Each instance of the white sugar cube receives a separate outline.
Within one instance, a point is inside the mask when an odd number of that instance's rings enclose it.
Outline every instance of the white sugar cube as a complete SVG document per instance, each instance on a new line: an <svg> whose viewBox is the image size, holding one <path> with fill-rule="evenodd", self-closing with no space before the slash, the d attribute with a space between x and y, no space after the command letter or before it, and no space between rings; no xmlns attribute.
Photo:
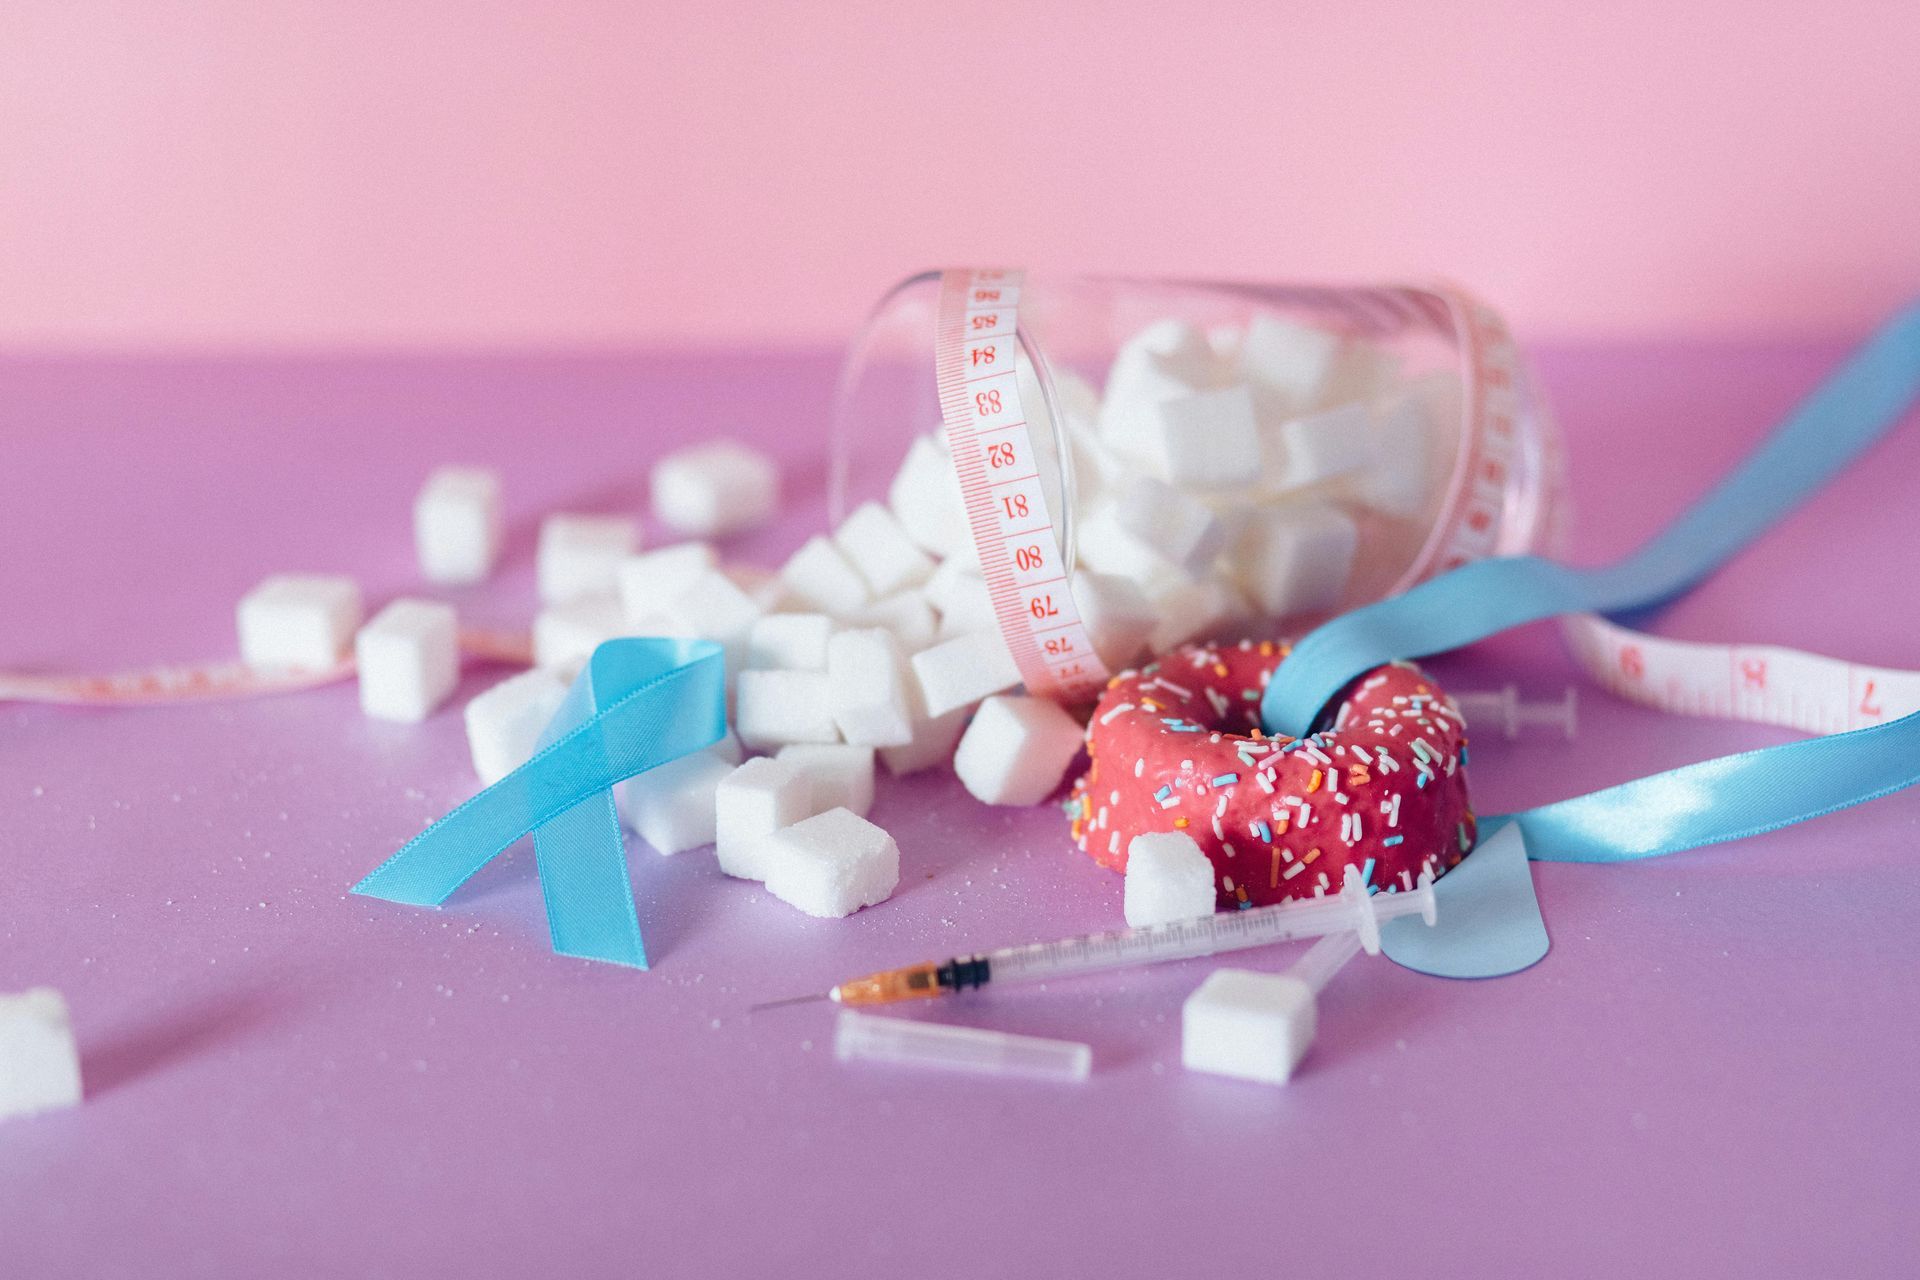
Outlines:
<svg viewBox="0 0 1920 1280"><path fill-rule="evenodd" d="M552 668L569 678L580 669L600 644L628 633L624 611L611 593L579 597L557 604L548 605L536 614L532 631L533 658L537 666Z"/></svg>
<svg viewBox="0 0 1920 1280"><path fill-rule="evenodd" d="M833 636L828 646L827 674L829 703L834 724L850 744L885 747L906 745L912 741L912 688L897 639L883 628L845 630Z"/></svg>
<svg viewBox="0 0 1920 1280"><path fill-rule="evenodd" d="M545 668L535 668L498 683L469 701L464 710L465 727L475 771L486 786L498 781L532 757L541 736L566 697L568 685L560 676Z"/></svg>
<svg viewBox="0 0 1920 1280"><path fill-rule="evenodd" d="M754 625L762 616L761 607L723 572L708 570L693 578L676 593L659 612L655 624L662 635L712 639L728 649L728 672L738 672Z"/></svg>
<svg viewBox="0 0 1920 1280"><path fill-rule="evenodd" d="M1243 385L1163 401L1156 407L1155 438L1161 475L1173 484L1213 490L1243 488L1258 482L1263 471L1261 442L1252 393Z"/></svg>
<svg viewBox="0 0 1920 1280"><path fill-rule="evenodd" d="M1323 395L1323 403L1333 404L1354 400L1368 400L1391 394L1405 381L1400 358L1389 349L1365 340L1351 339L1344 341Z"/></svg>
<svg viewBox="0 0 1920 1280"><path fill-rule="evenodd" d="M934 571L933 561L915 544L901 524L885 506L870 501L854 509L833 534L833 543L867 583L871 595L876 598L919 585Z"/></svg>
<svg viewBox="0 0 1920 1280"><path fill-rule="evenodd" d="M1265 393L1265 399L1281 412L1300 413L1320 402L1337 365L1343 340L1336 334L1264 313L1253 318L1238 345L1238 374Z"/></svg>
<svg viewBox="0 0 1920 1280"><path fill-rule="evenodd" d="M459 676L457 621L453 606L433 601L404 599L392 602L357 633L355 645L360 701L364 713L373 718L406 722L421 722L451 694Z"/></svg>
<svg viewBox="0 0 1920 1280"><path fill-rule="evenodd" d="M888 501L893 514L917 546L937 557L955 556L972 536L952 461L933 436L917 437L889 487Z"/></svg>
<svg viewBox="0 0 1920 1280"><path fill-rule="evenodd" d="M873 805L875 789L875 752L872 747L843 744L792 744L781 748L775 758L791 763L809 779L812 808L821 811L842 807L864 818Z"/></svg>
<svg viewBox="0 0 1920 1280"><path fill-rule="evenodd" d="M735 765L718 746L673 760L621 782L616 788L618 807L629 828L660 854L673 854L713 843L716 835L716 796L719 783L733 773Z"/></svg>
<svg viewBox="0 0 1920 1280"><path fill-rule="evenodd" d="M627 557L622 560L616 572L617 589L626 620L631 625L643 627L655 620L684 589L705 573L718 568L718 557L713 547L703 542L686 542Z"/></svg>
<svg viewBox="0 0 1920 1280"><path fill-rule="evenodd" d="M1367 465L1373 454L1372 422L1365 405L1354 401L1307 416L1282 421L1265 432L1267 467L1272 485L1281 489L1294 489L1316 484L1356 472Z"/></svg>
<svg viewBox="0 0 1920 1280"><path fill-rule="evenodd" d="M1053 792L1083 745L1084 732L1082 724L1051 700L1022 696L993 696L983 701L961 738L954 757L954 769L968 791L984 803L1002 805L1038 805Z"/></svg>
<svg viewBox="0 0 1920 1280"><path fill-rule="evenodd" d="M1286 1084L1313 1041L1317 1021L1315 993L1307 983L1296 977L1225 968L1215 971L1182 1005L1182 1063L1187 1069L1269 1084Z"/></svg>
<svg viewBox="0 0 1920 1280"><path fill-rule="evenodd" d="M1199 638L1219 636L1250 620L1250 613L1246 601L1231 583L1216 577L1200 581L1181 581L1155 592L1150 598L1159 619L1149 637L1148 646L1154 653L1163 653Z"/></svg>
<svg viewBox="0 0 1920 1280"><path fill-rule="evenodd" d="M844 809L833 809L783 828L764 840L758 856L764 867L767 892L814 917L839 918L886 900L899 883L899 853L895 841L885 830Z"/></svg>
<svg viewBox="0 0 1920 1280"><path fill-rule="evenodd" d="M536 561L537 590L543 603L559 603L582 596L615 592L619 567L638 547L639 533L636 521L618 517L562 514L547 517L540 527Z"/></svg>
<svg viewBox="0 0 1920 1280"><path fill-rule="evenodd" d="M807 541L787 562L780 572L781 579L789 593L804 606L836 616L847 616L872 601L872 591L866 580L834 543L824 536L815 536Z"/></svg>
<svg viewBox="0 0 1920 1280"><path fill-rule="evenodd" d="M1128 844L1124 889L1124 916L1129 927L1141 927L1209 915L1215 911L1216 893L1212 864L1195 840L1183 831L1137 835Z"/></svg>
<svg viewBox="0 0 1920 1280"><path fill-rule="evenodd" d="M740 673L736 688L735 729L748 749L764 751L788 743L832 743L840 739L831 706L828 674L819 671L747 670Z"/></svg>
<svg viewBox="0 0 1920 1280"><path fill-rule="evenodd" d="M732 564L724 567L722 571L731 581L750 597L761 611L769 613L792 610L796 607L777 571L766 569L756 565Z"/></svg>
<svg viewBox="0 0 1920 1280"><path fill-rule="evenodd" d="M80 1066L66 1002L57 991L41 986L16 995L0 995L0 1119L78 1105L82 1098Z"/></svg>
<svg viewBox="0 0 1920 1280"><path fill-rule="evenodd" d="M1224 532L1216 515L1205 503L1182 490L1145 476L1125 484L1116 497L1114 511L1120 528L1147 547L1154 549L1162 558L1189 572L1203 572L1223 546Z"/></svg>
<svg viewBox="0 0 1920 1280"><path fill-rule="evenodd" d="M937 717L928 716L921 702L917 686L909 681L911 740L904 745L878 748L879 759L894 776L903 776L949 762L973 711L972 705L963 705Z"/></svg>
<svg viewBox="0 0 1920 1280"><path fill-rule="evenodd" d="M430 582L452 585L478 583L490 575L503 542L499 476L491 471L476 467L448 466L435 469L417 495L413 510L416 552L421 573Z"/></svg>
<svg viewBox="0 0 1920 1280"><path fill-rule="evenodd" d="M1184 577L1186 571L1167 557L1150 541L1140 539L1120 522L1118 494L1096 499L1078 525L1076 536L1079 564L1098 572L1144 584L1162 579Z"/></svg>
<svg viewBox="0 0 1920 1280"><path fill-rule="evenodd" d="M940 643L912 655L911 664L926 714L935 718L1021 684L1021 674L998 631L966 634Z"/></svg>
<svg viewBox="0 0 1920 1280"><path fill-rule="evenodd" d="M761 452L735 442L721 441L679 450L660 461L652 470L650 483L653 514L663 523L689 536L709 537L749 528L766 520L778 506L779 472L773 460Z"/></svg>
<svg viewBox="0 0 1920 1280"><path fill-rule="evenodd" d="M745 661L749 669L826 670L828 644L834 632L834 621L822 613L782 613L762 616L752 624L747 643Z"/></svg>
<svg viewBox="0 0 1920 1280"><path fill-rule="evenodd" d="M811 779L794 764L771 757L755 757L737 767L717 784L715 795L715 847L719 867L726 875L760 881L767 875L762 853L766 837L813 814Z"/></svg>
<svg viewBox="0 0 1920 1280"><path fill-rule="evenodd" d="M939 614L939 637L949 638L971 632L998 632L998 624L994 606L984 579L977 567L955 560L944 561L923 589L924 596Z"/></svg>
<svg viewBox="0 0 1920 1280"><path fill-rule="evenodd" d="M1442 442L1457 439L1461 409L1459 380L1448 373L1420 379L1406 392L1379 404L1374 411L1370 463L1354 480L1352 492L1364 504L1389 516L1417 520L1438 498L1438 456Z"/></svg>
<svg viewBox="0 0 1920 1280"><path fill-rule="evenodd" d="M1139 655L1158 623L1158 615L1148 598L1132 580L1079 568L1072 576L1071 587L1076 609L1097 654L1110 671L1116 672L1130 665Z"/></svg>
<svg viewBox="0 0 1920 1280"><path fill-rule="evenodd" d="M910 590L900 592L862 607L845 619L849 626L861 628L882 628L892 633L904 652L916 651L933 643L939 633L937 615L922 592Z"/></svg>
<svg viewBox="0 0 1920 1280"><path fill-rule="evenodd" d="M1257 606L1274 619L1327 612L1339 606L1351 574L1358 545L1358 530L1353 520L1337 507L1322 503L1289 503L1262 510L1251 518L1239 537L1234 560L1241 581Z"/></svg>
<svg viewBox="0 0 1920 1280"><path fill-rule="evenodd" d="M339 576L287 574L268 577L237 604L238 639L242 658L251 668L329 669L343 661L363 616L359 586L350 578Z"/></svg>

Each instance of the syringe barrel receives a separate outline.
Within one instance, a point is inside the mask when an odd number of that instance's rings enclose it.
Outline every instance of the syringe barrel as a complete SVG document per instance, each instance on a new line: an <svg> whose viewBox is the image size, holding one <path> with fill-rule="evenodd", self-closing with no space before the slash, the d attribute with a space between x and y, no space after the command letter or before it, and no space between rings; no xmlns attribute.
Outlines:
<svg viewBox="0 0 1920 1280"><path fill-rule="evenodd" d="M1010 948L988 953L991 981L996 984L1042 980L1205 956L1355 928L1352 908L1338 897L1316 898L1061 941Z"/></svg>
<svg viewBox="0 0 1920 1280"><path fill-rule="evenodd" d="M1323 990L1332 977L1363 949L1358 932L1338 932L1322 937L1303 953L1287 971L1287 975L1303 982L1317 994Z"/></svg>

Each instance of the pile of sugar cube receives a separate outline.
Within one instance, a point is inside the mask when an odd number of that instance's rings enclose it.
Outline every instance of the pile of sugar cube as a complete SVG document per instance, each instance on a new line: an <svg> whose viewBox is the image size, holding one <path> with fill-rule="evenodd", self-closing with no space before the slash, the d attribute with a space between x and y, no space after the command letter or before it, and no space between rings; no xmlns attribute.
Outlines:
<svg viewBox="0 0 1920 1280"><path fill-rule="evenodd" d="M1206 330L1173 317L1147 325L1122 346L1107 372L1104 396L1071 372L1054 370L1052 382L1073 458L1079 563L1103 577L1109 599L1123 580L1144 596L1153 623L1146 640L1154 652L1252 626L1319 618L1389 586L1424 539L1451 463L1445 445L1457 438L1462 408L1459 376L1446 370L1408 378L1388 348L1265 313L1246 324ZM1037 389L1023 392L1022 404L1038 402Z"/></svg>
<svg viewBox="0 0 1920 1280"><path fill-rule="evenodd" d="M663 458L650 475L653 515L686 540L647 549L636 520L602 515L552 514L539 530L532 669L496 684L467 703L464 720L476 773L489 785L527 761L580 666L600 643L624 636L702 637L725 648L731 733L722 745L627 781L616 792L626 823L662 854L714 845L720 867L815 915L840 916L887 898L898 879L898 848L868 817L878 765L896 776L949 763L969 792L987 804L1036 805L1054 793L1083 746L1084 725L1055 702L1024 696L993 609L943 435L915 438L882 500L862 503L830 531L811 537L775 572L724 562L714 540L765 521L779 506L779 473L771 458L738 443L717 440ZM1332 608L1344 597L1361 544L1353 510L1415 521L1430 502L1437 424L1458 411L1457 386L1441 375L1404 383L1383 349L1265 316L1242 328L1205 332L1176 319L1149 324L1119 350L1102 395L1067 371L1054 378L1076 474L1079 560L1070 588L1095 649L1111 670L1199 637ZM349 578L285 575L267 580L239 604L241 654L254 666L323 668L355 658L366 714L407 723L425 718L457 684L459 630L452 606L423 598L395 600L362 627L360 592ZM500 480L484 469L443 467L417 495L413 521L422 575L435 584L475 583L490 574L501 552Z"/></svg>

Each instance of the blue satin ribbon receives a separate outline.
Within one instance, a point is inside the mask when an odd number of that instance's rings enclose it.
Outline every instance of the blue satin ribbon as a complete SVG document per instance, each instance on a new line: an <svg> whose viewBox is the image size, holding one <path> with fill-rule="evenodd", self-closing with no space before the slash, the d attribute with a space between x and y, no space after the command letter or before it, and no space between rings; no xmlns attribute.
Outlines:
<svg viewBox="0 0 1920 1280"><path fill-rule="evenodd" d="M1643 610L1667 601L1692 586L1797 506L1898 423L1920 395L1920 301L1890 319L1726 478L1641 549L1615 565L1583 570L1529 556L1472 563L1386 600L1334 619L1307 636L1278 669L1261 702L1264 729L1298 737L1311 729L1329 702L1354 676L1389 660L1453 649L1519 624L1567 613ZM1886 724L1710 760L1484 822L1489 835L1510 822L1520 827L1531 859L1618 863L1772 831L1920 783L1920 713Z"/></svg>
<svg viewBox="0 0 1920 1280"><path fill-rule="evenodd" d="M534 834L536 859L554 950L562 954L646 968L647 964L612 788L618 782L718 742L726 731L723 651L710 640L620 639L600 644L577 677L531 760L435 822L354 887L354 893L415 905L437 906L491 859L528 834Z"/></svg>

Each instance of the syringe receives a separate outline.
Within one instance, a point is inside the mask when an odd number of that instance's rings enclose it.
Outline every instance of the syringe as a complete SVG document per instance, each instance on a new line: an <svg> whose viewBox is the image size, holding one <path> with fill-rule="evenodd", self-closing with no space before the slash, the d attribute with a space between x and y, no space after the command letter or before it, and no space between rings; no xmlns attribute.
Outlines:
<svg viewBox="0 0 1920 1280"><path fill-rule="evenodd" d="M1453 695L1454 702L1471 729L1478 724L1499 723L1508 739L1517 738L1524 727L1532 725L1558 726L1569 741L1576 736L1577 718L1577 689L1569 684L1561 700L1533 702L1520 699L1516 685L1510 683L1497 690L1459 692Z"/></svg>
<svg viewBox="0 0 1920 1280"><path fill-rule="evenodd" d="M1422 874L1415 889L1407 892L1369 892L1358 869L1349 866L1340 894L1018 947L880 972L839 984L824 997L844 1005L869 1005L956 994L968 987L1049 980L1108 970L1149 965L1342 932L1354 932L1368 954L1380 950L1380 922L1417 913L1431 926L1437 917L1431 872Z"/></svg>

